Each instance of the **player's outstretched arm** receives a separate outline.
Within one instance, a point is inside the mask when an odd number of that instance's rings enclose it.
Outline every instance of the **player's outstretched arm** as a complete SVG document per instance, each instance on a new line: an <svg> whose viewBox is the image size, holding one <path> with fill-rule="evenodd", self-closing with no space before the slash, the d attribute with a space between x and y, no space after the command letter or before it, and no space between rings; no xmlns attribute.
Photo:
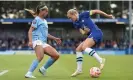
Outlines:
<svg viewBox="0 0 133 80"><path fill-rule="evenodd" d="M29 9L24 9L33 15L33 17L36 17L37 16L35 12L34 11Z"/></svg>
<svg viewBox="0 0 133 80"><path fill-rule="evenodd" d="M48 38L54 40L57 38L53 36L49 34L48 33Z"/></svg>
<svg viewBox="0 0 133 80"><path fill-rule="evenodd" d="M61 44L61 42L62 42L60 38L55 37L49 34L48 33L48 38L56 41L57 44Z"/></svg>
<svg viewBox="0 0 133 80"><path fill-rule="evenodd" d="M91 14L93 15L94 14L99 14L108 18L114 18L114 16L106 13L100 10L91 10Z"/></svg>

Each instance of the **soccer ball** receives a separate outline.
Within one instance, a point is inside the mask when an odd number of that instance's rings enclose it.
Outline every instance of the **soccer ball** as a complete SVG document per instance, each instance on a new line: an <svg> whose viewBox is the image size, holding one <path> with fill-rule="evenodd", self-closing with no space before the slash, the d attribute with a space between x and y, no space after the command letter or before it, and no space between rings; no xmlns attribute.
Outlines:
<svg viewBox="0 0 133 80"><path fill-rule="evenodd" d="M90 76L94 78L98 78L100 76L101 72L99 68L97 67L92 67L90 70Z"/></svg>

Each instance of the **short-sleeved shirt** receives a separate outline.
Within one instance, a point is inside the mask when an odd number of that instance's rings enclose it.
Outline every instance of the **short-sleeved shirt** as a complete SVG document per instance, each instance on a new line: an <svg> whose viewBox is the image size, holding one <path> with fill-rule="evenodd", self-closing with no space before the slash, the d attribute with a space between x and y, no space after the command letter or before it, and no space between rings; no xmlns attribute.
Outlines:
<svg viewBox="0 0 133 80"><path fill-rule="evenodd" d="M103 34L101 30L102 29L97 28L99 27L94 23L90 17L91 14L92 16L92 12L90 11L86 11L81 13L80 13L77 21L73 22L74 27L77 29L84 28L85 27L90 29L90 31L88 35L88 38L93 38L96 42L100 42L102 39Z"/></svg>
<svg viewBox="0 0 133 80"><path fill-rule="evenodd" d="M37 16L38 17L34 17L36 18L32 21L32 25L30 25L34 27L34 29L32 33L32 41L41 40L43 42L47 42L48 31L48 27L47 22L45 19L41 19L41 18Z"/></svg>
<svg viewBox="0 0 133 80"><path fill-rule="evenodd" d="M79 14L78 20L75 22L73 22L74 27L78 29L81 28L86 27L90 29L90 33L94 31L100 30L97 26L92 20L90 17L90 15L91 15L93 14L89 11L85 11L85 12Z"/></svg>

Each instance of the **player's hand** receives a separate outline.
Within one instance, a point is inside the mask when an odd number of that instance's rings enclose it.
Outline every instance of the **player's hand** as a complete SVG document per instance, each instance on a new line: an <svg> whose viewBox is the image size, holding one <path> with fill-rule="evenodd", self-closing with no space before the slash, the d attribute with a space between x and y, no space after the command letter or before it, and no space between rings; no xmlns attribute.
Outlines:
<svg viewBox="0 0 133 80"><path fill-rule="evenodd" d="M90 29L85 27L84 26L84 30L86 34L90 32Z"/></svg>
<svg viewBox="0 0 133 80"><path fill-rule="evenodd" d="M113 19L116 18L112 15L108 15L109 18Z"/></svg>
<svg viewBox="0 0 133 80"><path fill-rule="evenodd" d="M28 45L29 47L33 47L33 46L32 42L29 42Z"/></svg>
<svg viewBox="0 0 133 80"><path fill-rule="evenodd" d="M61 44L61 42L62 42L60 38L55 38L55 40L57 44Z"/></svg>
<svg viewBox="0 0 133 80"><path fill-rule="evenodd" d="M85 27L84 28L80 28L79 30L81 34L85 35L89 33L90 31L90 29Z"/></svg>

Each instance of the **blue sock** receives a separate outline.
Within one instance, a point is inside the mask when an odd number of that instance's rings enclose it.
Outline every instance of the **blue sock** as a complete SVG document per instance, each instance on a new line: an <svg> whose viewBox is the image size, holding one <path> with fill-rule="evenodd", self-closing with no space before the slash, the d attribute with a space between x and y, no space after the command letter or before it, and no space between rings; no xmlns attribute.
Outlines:
<svg viewBox="0 0 133 80"><path fill-rule="evenodd" d="M46 63L45 62L44 68L46 69L50 67L55 61L54 59L50 57Z"/></svg>
<svg viewBox="0 0 133 80"><path fill-rule="evenodd" d="M29 71L32 72L36 69L39 63L39 62L36 58L32 63L30 67Z"/></svg>

